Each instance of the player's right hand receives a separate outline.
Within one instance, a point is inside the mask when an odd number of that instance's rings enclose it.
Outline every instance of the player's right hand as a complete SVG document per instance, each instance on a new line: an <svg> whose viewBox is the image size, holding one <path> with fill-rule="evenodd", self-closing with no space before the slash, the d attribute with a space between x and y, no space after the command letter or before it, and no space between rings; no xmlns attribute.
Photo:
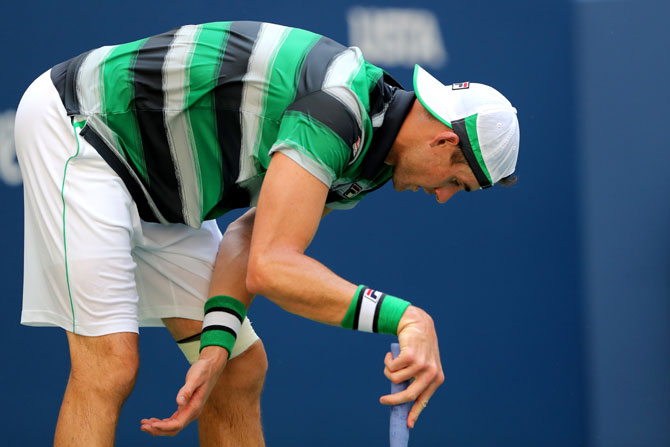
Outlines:
<svg viewBox="0 0 670 447"><path fill-rule="evenodd" d="M141 430L156 436L174 436L200 415L205 403L225 366L228 358L228 351L217 346L208 346L203 349L198 360L192 365L187 373L185 384L177 394L178 409L173 415L165 419L150 418L141 420Z"/></svg>
<svg viewBox="0 0 670 447"><path fill-rule="evenodd" d="M398 326L398 335L401 352L395 360L390 352L385 356L385 376L394 383L399 383L407 380L414 379L408 388L398 393L382 396L380 402L387 405L395 405L407 402L415 401L409 414L407 423L408 427L413 428L420 414L436 390L444 381L444 375L440 359L437 336L432 318L423 310L414 306L409 306L403 315Z"/></svg>

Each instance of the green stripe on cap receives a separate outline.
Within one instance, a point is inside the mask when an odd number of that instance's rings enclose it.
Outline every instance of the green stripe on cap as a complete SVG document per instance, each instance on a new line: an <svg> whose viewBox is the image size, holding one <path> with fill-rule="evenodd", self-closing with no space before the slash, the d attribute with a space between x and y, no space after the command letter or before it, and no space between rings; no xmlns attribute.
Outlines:
<svg viewBox="0 0 670 447"><path fill-rule="evenodd" d="M481 150L478 138L477 127L477 120L478 114L475 114L465 118L465 125L469 140L474 154L476 158L479 165L484 173L491 184L493 183L491 176L487 168L481 152Z"/></svg>
<svg viewBox="0 0 670 447"><path fill-rule="evenodd" d="M460 142L460 147L466 159L468 164L481 188L484 189L492 186L492 183L485 173L480 164L471 145L469 136L466 128L465 119L460 119L453 122L453 130L458 135Z"/></svg>

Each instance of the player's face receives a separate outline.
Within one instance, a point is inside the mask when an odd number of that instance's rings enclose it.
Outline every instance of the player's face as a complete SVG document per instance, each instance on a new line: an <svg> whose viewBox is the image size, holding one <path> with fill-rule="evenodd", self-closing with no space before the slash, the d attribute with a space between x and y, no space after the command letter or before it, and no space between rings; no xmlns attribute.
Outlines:
<svg viewBox="0 0 670 447"><path fill-rule="evenodd" d="M479 185L470 167L465 163L451 163L451 155L454 150L458 150L458 146L440 146L435 148L418 148L406 154L407 156L400 158L394 168L393 177L394 188L398 191L410 190L415 191L422 189L429 194L434 194L438 203L445 203L459 191L469 191L479 189Z"/></svg>

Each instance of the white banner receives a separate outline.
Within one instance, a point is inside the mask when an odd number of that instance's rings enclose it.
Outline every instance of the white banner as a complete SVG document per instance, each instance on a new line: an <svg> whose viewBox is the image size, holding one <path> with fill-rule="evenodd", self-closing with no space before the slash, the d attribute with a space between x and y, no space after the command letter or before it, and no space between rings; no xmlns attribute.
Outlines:
<svg viewBox="0 0 670 447"><path fill-rule="evenodd" d="M14 138L14 124L16 112L12 109L4 112L0 113L0 181L12 186L20 185L22 181L20 170L16 158L16 152Z"/></svg>
<svg viewBox="0 0 670 447"><path fill-rule="evenodd" d="M439 68L445 65L447 61L447 54L436 15L431 11L423 9L399 8L382 8L354 7L348 11L347 17L350 45L359 47L367 61L384 66L398 66L413 67L417 64Z"/></svg>

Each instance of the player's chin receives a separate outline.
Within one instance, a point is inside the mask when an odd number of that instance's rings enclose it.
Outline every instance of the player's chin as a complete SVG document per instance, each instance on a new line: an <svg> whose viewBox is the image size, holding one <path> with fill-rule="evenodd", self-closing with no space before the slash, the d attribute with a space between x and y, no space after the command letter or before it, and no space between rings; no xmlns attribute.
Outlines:
<svg viewBox="0 0 670 447"><path fill-rule="evenodd" d="M401 192L406 190L409 189L409 185L398 180L397 180L395 176L393 176L392 179L394 189L398 192Z"/></svg>

